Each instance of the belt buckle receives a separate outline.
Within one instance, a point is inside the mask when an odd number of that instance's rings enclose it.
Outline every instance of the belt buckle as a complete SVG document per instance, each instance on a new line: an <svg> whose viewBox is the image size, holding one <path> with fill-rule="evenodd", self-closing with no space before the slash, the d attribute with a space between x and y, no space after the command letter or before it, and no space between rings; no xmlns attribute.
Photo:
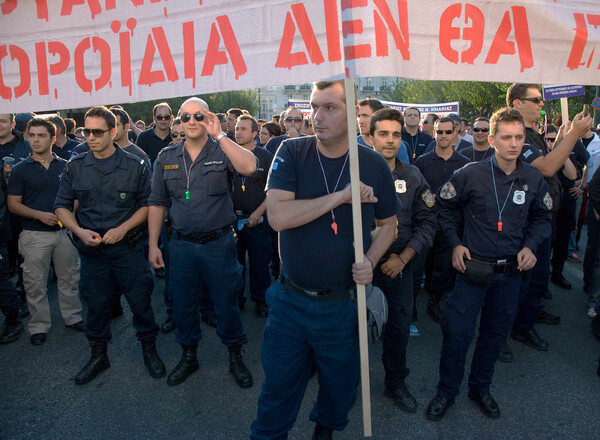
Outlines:
<svg viewBox="0 0 600 440"><path fill-rule="evenodd" d="M319 291L312 291L304 290L304 292L308 295L312 297L318 297L319 295Z"/></svg>
<svg viewBox="0 0 600 440"><path fill-rule="evenodd" d="M497 260L496 263L498 265L506 265L507 261L506 259L499 259L501 260Z"/></svg>

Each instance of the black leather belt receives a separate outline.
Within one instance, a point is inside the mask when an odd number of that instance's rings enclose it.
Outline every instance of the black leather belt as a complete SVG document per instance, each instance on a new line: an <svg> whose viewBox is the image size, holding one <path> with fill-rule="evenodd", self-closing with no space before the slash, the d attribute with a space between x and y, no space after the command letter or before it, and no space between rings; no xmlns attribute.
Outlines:
<svg viewBox="0 0 600 440"><path fill-rule="evenodd" d="M231 224L217 230L205 233L200 233L184 234L178 231L175 231L175 236L180 240L193 243L200 244L204 244L214 240L221 237L226 233L231 232Z"/></svg>
<svg viewBox="0 0 600 440"><path fill-rule="evenodd" d="M237 217L238 216L249 216L255 211L253 210L247 211L245 210L236 210L234 211Z"/></svg>
<svg viewBox="0 0 600 440"><path fill-rule="evenodd" d="M328 290L307 290L295 284L292 280L285 276L281 271L279 280L282 285L289 290L302 296L313 300L322 301L335 301L348 299L356 301L356 286L354 283L350 283L342 287Z"/></svg>
<svg viewBox="0 0 600 440"><path fill-rule="evenodd" d="M501 274L518 272L518 264L517 257L515 256L502 259L493 259L471 255L472 260L473 260L490 264L492 268L494 273Z"/></svg>

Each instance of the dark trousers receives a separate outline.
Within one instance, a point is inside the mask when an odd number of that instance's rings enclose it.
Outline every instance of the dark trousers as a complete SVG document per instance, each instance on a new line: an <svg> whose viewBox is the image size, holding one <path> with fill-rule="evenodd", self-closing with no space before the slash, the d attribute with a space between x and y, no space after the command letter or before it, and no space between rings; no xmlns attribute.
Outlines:
<svg viewBox="0 0 600 440"><path fill-rule="evenodd" d="M164 263L164 285L163 296L167 314L169 318L173 318L173 302L172 295L169 288L170 280L170 262L169 247L168 245L169 241L166 227L164 226L162 227L160 237L162 254Z"/></svg>
<svg viewBox="0 0 600 440"><path fill-rule="evenodd" d="M246 301L245 294L246 266L246 255L248 255L249 271L249 288L251 300L265 302L265 293L271 283L271 276L269 270L269 264L271 260L271 243L269 235L269 227L267 222L264 221L253 227L245 226L239 231L236 227L237 243L237 259L242 267L242 287L239 292L238 299L239 303L243 305Z"/></svg>
<svg viewBox="0 0 600 440"><path fill-rule="evenodd" d="M154 340L160 329L155 321L151 303L151 299L154 283L149 264L143 255L143 243L139 242L134 247L127 244L107 245L101 245L99 255L93 257L80 255L81 263L80 294L87 304L88 310L86 329L86 335L90 341L108 342L111 338L110 324L111 320L111 296L115 287L124 294L130 306L133 316L133 324L136 329L137 338L141 341L147 341Z"/></svg>
<svg viewBox="0 0 600 440"><path fill-rule="evenodd" d="M241 282L241 268L236 258L236 249L232 232L228 232L216 239L204 244L198 244L180 240L175 235L169 244L171 269L170 289L173 297L173 310L177 328L176 341L183 345L196 345L202 336L200 325L200 306L202 287L206 285L215 305L217 320L217 334L225 346L235 346L247 343L247 335L242 323L237 301L237 296Z"/></svg>
<svg viewBox="0 0 600 440"><path fill-rule="evenodd" d="M528 278L523 280L520 288L519 307L514 324L514 329L519 332L525 333L534 329L535 319L539 311L541 303L541 299L548 287L550 272L550 258L551 238L547 237L539 246L536 255L537 261Z"/></svg>
<svg viewBox="0 0 600 440"><path fill-rule="evenodd" d="M563 196L557 215L555 234L555 240L553 246L551 263L553 272L561 275L568 255L568 249L571 232L575 229L576 223L575 215L576 207L576 200L572 198L567 191Z"/></svg>
<svg viewBox="0 0 600 440"><path fill-rule="evenodd" d="M595 217L593 207L588 204L586 213L587 235L587 243L584 256L583 265L583 280L585 286L590 286L593 276L600 240L600 222Z"/></svg>
<svg viewBox="0 0 600 440"><path fill-rule="evenodd" d="M19 308L19 299L14 284L11 280L10 275L10 267L8 255L8 250L5 243L0 245L0 311L5 312L9 310L15 310Z"/></svg>
<svg viewBox="0 0 600 440"><path fill-rule="evenodd" d="M456 272L452 266L452 250L446 237L441 230L437 230L434 239L433 245L426 258L424 267L425 271L425 288L431 295L433 300L439 301L444 291L452 290L456 279Z"/></svg>
<svg viewBox="0 0 600 440"><path fill-rule="evenodd" d="M388 320L385 326L383 336L383 349L382 358L385 374L385 387L396 390L404 382L410 371L406 364L406 350L410 334L410 326L413 304L413 278L412 270L410 266L403 271L402 276L398 275L395 279L387 276L377 269L374 274L373 284L381 289L385 294L388 306Z"/></svg>
<svg viewBox="0 0 600 440"><path fill-rule="evenodd" d="M464 374L466 356L474 334L478 316L481 311L479 331L468 381L469 391L476 393L488 392L491 384L501 342L505 340L514 318L517 307L521 280L520 275L495 274L489 284L475 284L465 281L462 275L458 276L455 288L448 297L442 314L441 325L443 336L442 349L439 368L440 378L437 389L439 395L445 398L452 398L458 395Z"/></svg>
<svg viewBox="0 0 600 440"><path fill-rule="evenodd" d="M257 417L251 426L251 440L285 439L289 430L293 427L309 380L316 368L318 373L319 389L315 404L310 414L310 420L337 430L343 430L348 425L348 413L354 404L360 369L359 358L357 307L355 302L349 300L319 301L303 297L284 288L278 280L268 290L266 295L269 306L269 315L265 328L261 354L265 376L258 402Z"/></svg>

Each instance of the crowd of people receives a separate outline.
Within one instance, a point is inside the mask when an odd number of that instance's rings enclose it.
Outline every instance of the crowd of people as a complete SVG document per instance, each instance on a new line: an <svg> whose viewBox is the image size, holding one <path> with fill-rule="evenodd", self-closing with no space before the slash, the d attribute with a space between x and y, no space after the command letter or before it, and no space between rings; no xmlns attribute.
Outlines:
<svg viewBox="0 0 600 440"><path fill-rule="evenodd" d="M348 424L348 413L356 400L359 365L356 284L366 285L387 299L388 317L382 332L385 393L402 411L416 412L418 405L408 386L407 350L411 321L418 319L416 295L427 294L426 314L441 326L443 336L437 391L424 412L429 420L441 420L458 395L464 376L467 353L479 326L468 378L468 396L490 419L500 417L500 407L490 392L496 361L512 362L509 338L543 352L550 346L536 331L536 323L557 325L561 318L544 310L541 299L551 297L548 282L566 290L573 287L563 272L566 260L581 264L578 252L582 226L588 226L582 274L592 332L600 340L600 172L600 140L589 114L579 113L570 121L542 119L543 98L536 84L512 84L507 91L506 107L470 121L454 113L422 115L416 106L399 111L373 99L361 99L356 106L356 133L348 130L343 82L327 81L313 84L310 116L291 106L268 121L255 118L242 108L215 114L201 98L186 99L175 113L166 102L154 105L151 125L133 121L121 106L89 108L79 129L73 119L30 114L0 114L0 150L5 178L0 180L0 307L6 318L0 334L0 344L18 341L26 324L32 346L44 345L52 326L46 286L51 266L56 279L60 312L66 328L85 333L90 345L90 358L75 377L75 384L88 384L109 367L110 320L123 314L122 296L128 301L147 374L176 387L199 369L197 353L202 321L213 327L229 354L229 372L240 388L252 387L255 380L243 361L243 347L248 340L240 312L252 300L255 315L266 320L261 352L264 374L251 439L286 438L297 417L309 378L317 373L320 387L310 418L315 424L313 439L329 439ZM358 145L364 262L355 261L348 142L356 135ZM182 350L179 362L169 374L155 344L158 332L173 333ZM165 278L163 296L167 319L159 326L151 302L156 277Z"/></svg>

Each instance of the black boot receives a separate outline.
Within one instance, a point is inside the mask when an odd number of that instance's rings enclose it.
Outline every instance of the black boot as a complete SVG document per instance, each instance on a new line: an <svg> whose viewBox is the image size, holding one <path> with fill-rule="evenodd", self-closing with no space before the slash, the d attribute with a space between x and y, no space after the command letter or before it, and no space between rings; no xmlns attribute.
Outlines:
<svg viewBox="0 0 600 440"><path fill-rule="evenodd" d="M0 344L3 344L13 342L19 339L20 334L24 331L23 326L19 317L19 309L12 309L4 312L6 318L2 330L0 334Z"/></svg>
<svg viewBox="0 0 600 440"><path fill-rule="evenodd" d="M241 350L242 349L241 345L229 347L229 363L230 361L229 370L230 374L234 377L238 385L242 388L250 388L253 384L253 380L251 374L243 362Z"/></svg>
<svg viewBox="0 0 600 440"><path fill-rule="evenodd" d="M312 439L315 440L330 440L333 438L332 435L333 429L328 427L326 427L317 423L315 426Z"/></svg>
<svg viewBox="0 0 600 440"><path fill-rule="evenodd" d="M107 342L94 341L90 341L91 353L91 357L87 364L85 365L77 375L74 380L76 384L85 384L91 381L101 372L109 368L110 364L107 354Z"/></svg>
<svg viewBox="0 0 600 440"><path fill-rule="evenodd" d="M191 346L182 346L183 348L182 356L180 361L175 368L169 375L167 380L167 384L172 386L180 384L186 380L188 376L195 372L199 369L199 366L196 355L197 345Z"/></svg>
<svg viewBox="0 0 600 440"><path fill-rule="evenodd" d="M155 340L149 341L142 341L142 351L145 364L151 377L156 378L161 378L166 375L166 371L165 366L163 362L159 356L156 349Z"/></svg>

